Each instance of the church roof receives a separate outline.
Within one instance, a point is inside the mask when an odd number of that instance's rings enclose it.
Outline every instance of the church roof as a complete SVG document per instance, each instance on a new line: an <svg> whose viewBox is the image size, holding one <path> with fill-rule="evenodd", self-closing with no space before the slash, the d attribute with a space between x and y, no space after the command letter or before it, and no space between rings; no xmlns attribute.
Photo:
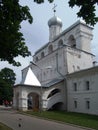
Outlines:
<svg viewBox="0 0 98 130"><path fill-rule="evenodd" d="M33 72L30 67L29 67L26 75L23 79L21 83L21 84L30 85L37 86L41 86L41 84Z"/></svg>
<svg viewBox="0 0 98 130"><path fill-rule="evenodd" d="M43 86L48 87L50 87L62 81L63 79L64 81L64 78L60 79L62 78L58 79L59 78L55 79L54 79L48 83Z"/></svg>
<svg viewBox="0 0 98 130"><path fill-rule="evenodd" d="M89 75L94 74L95 76L96 72L98 75L98 65L94 66L89 68L83 69L82 70L73 72L66 75L68 79L69 78L74 77L76 78L76 75L78 78L80 74L80 76L85 75Z"/></svg>

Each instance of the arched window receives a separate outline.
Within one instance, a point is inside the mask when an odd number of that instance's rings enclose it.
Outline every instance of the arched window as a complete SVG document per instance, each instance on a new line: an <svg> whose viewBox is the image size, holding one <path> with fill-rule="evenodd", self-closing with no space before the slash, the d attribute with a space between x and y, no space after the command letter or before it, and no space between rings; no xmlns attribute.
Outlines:
<svg viewBox="0 0 98 130"><path fill-rule="evenodd" d="M76 41L73 35L70 35L69 39L68 40L68 44L72 47L76 48Z"/></svg>
<svg viewBox="0 0 98 130"><path fill-rule="evenodd" d="M51 44L48 49L48 51L50 54L53 50L53 46Z"/></svg>
<svg viewBox="0 0 98 130"><path fill-rule="evenodd" d="M44 56L44 52L41 53L41 58L45 57Z"/></svg>
<svg viewBox="0 0 98 130"><path fill-rule="evenodd" d="M58 47L59 47L63 46L63 40L61 39L58 43Z"/></svg>
<svg viewBox="0 0 98 130"><path fill-rule="evenodd" d="M54 95L55 95L55 94L60 92L60 89L55 89L51 91L47 98L47 99Z"/></svg>

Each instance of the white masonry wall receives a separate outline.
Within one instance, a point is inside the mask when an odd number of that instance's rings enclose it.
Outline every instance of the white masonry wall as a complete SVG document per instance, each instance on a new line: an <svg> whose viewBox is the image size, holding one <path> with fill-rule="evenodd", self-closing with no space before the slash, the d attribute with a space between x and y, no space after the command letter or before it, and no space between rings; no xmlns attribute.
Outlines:
<svg viewBox="0 0 98 130"><path fill-rule="evenodd" d="M88 72L87 70L80 72L82 71L72 74L71 74L67 77L67 81L68 95L68 111L75 112L85 113L94 114L98 115L98 67L93 67L95 68L88 69ZM86 81L87 82L89 82L89 89L87 89ZM74 84L77 84L75 89L74 86L75 88Z"/></svg>

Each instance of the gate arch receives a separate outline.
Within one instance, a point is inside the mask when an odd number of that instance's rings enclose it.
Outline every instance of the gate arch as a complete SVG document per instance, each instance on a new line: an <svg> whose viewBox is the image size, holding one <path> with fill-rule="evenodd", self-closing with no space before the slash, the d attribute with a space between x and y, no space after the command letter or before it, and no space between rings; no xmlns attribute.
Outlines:
<svg viewBox="0 0 98 130"><path fill-rule="evenodd" d="M38 94L35 92L30 92L30 94L29 92L27 96L28 98L27 103L28 109L32 109L37 111L38 109L39 111L40 105L39 106L40 98L39 94Z"/></svg>

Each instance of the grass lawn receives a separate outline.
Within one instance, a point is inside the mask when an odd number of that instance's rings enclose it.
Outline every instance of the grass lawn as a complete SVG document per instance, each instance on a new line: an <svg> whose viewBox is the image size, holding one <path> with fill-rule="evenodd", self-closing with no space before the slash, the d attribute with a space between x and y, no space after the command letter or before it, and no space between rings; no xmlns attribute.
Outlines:
<svg viewBox="0 0 98 130"><path fill-rule="evenodd" d="M0 121L0 130L13 130L2 123Z"/></svg>
<svg viewBox="0 0 98 130"><path fill-rule="evenodd" d="M58 111L46 111L39 113L41 112L28 111L24 113L32 115L34 116L38 116L41 117L55 120L60 121L67 123L73 124L86 127L91 128L98 130L98 116L85 114L75 113L70 112Z"/></svg>

